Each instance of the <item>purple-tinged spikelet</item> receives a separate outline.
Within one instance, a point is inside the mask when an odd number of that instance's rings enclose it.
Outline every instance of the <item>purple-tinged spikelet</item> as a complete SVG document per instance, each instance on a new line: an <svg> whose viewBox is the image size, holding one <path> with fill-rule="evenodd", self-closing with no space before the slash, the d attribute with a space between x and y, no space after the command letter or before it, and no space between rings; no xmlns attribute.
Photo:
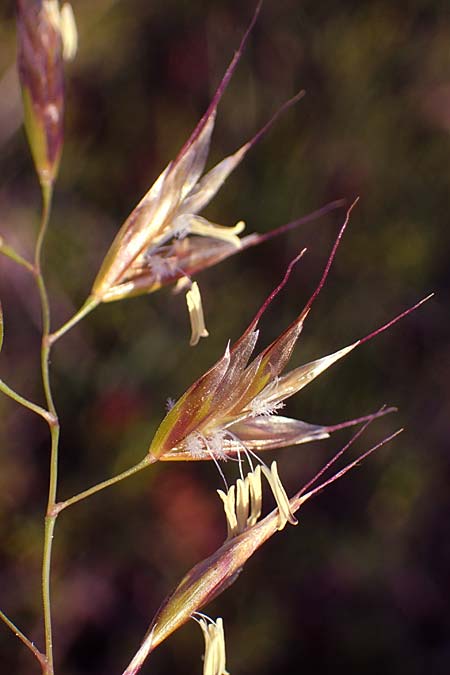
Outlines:
<svg viewBox="0 0 450 675"><path fill-rule="evenodd" d="M150 445L149 452L154 459L177 460L220 459L227 456L238 456L242 451L269 450L303 443L328 437L330 432L343 427L314 425L275 414L283 407L284 401L301 390L327 369L354 349L387 328L428 299L424 299L369 335L333 353L284 373L311 307L324 285L354 205L347 211L347 216L336 240L318 286L302 310L287 329L267 347L251 359L259 335L258 324L267 308L286 284L294 266L303 252L291 262L282 281L268 297L244 333L232 346L228 344L222 357L181 396L162 421ZM193 452L193 439L202 439L202 451ZM219 456L213 450L216 439L221 439ZM360 423L360 418L346 422L344 427Z"/></svg>
<svg viewBox="0 0 450 675"><path fill-rule="evenodd" d="M50 187L54 182L57 174L62 151L63 141L64 88L63 60L64 52L68 58L72 58L76 43L76 33L73 21L73 15L68 4L61 13L57 0L16 0L17 12L18 66L24 109L24 123L37 173L42 187ZM62 26L67 24L67 19L72 22L70 30L70 47L65 49Z"/></svg>

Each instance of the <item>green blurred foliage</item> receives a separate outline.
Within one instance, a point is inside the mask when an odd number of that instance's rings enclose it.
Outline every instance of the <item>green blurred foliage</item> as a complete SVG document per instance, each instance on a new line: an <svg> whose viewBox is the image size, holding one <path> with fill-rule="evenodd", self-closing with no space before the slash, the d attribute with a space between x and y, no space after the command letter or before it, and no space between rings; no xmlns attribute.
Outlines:
<svg viewBox="0 0 450 675"><path fill-rule="evenodd" d="M267 231L337 198L361 196L324 292L311 312L292 362L296 364L328 353L362 336L432 290L438 294L428 305L350 356L289 403L288 412L313 423L333 423L376 410L384 403L399 405L399 413L377 422L358 444L362 450L400 425L407 428L401 438L305 508L298 528L281 533L255 556L234 586L208 610L224 617L230 670L241 675L344 670L348 673L447 673L450 662L448 484L450 469L448 440L450 355L449 349L450 15L447 1L386 2L267 0L236 74L220 106L210 164L245 142L283 101L304 87L308 96L285 115L230 178L205 215L225 225L244 218L249 231ZM69 317L85 298L114 233L166 163L173 158L206 107L254 7L236 0L158 1L78 0L74 5L80 32L80 52L68 69L66 139L45 261L56 327ZM340 212L236 257L199 276L211 337L194 349L188 347L188 321L183 299L167 289L154 295L101 307L55 347L52 378L62 423L60 498L67 497L141 459L165 410L165 399L177 396L220 356L227 340L237 338L300 247L309 251L262 325L262 342L268 342L293 318L314 288L344 214ZM120 673L136 648L160 602L189 567L220 544L225 527L215 490L221 483L213 465L159 465L64 513L57 525L53 581L56 655L65 675ZM39 581L49 444L46 426L2 397L0 459L0 606L41 644ZM14 73L14 22L11 8L0 9L0 233L26 256L32 251L39 213L39 191L20 121L20 103ZM38 372L39 326L38 298L30 278L4 258L0 270L6 336L1 357L1 377L35 400L42 401ZM199 628L189 625L158 649L141 673L201 672ZM344 433L327 442L279 452L277 458L289 491L295 491L347 437ZM0 630L3 671L31 674L30 657L4 628ZM226 466L232 481L236 467Z"/></svg>

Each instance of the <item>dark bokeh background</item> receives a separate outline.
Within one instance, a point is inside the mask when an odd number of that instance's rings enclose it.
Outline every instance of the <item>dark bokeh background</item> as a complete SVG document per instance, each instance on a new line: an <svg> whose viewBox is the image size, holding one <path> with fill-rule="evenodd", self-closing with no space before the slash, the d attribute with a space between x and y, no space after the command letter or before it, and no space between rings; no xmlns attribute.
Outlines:
<svg viewBox="0 0 450 675"><path fill-rule="evenodd" d="M235 77L220 106L209 165L240 146L282 102L304 86L308 94L247 157L205 214L226 225L244 218L250 231L266 231L336 198L361 196L326 288L312 312L293 359L294 365L330 352L368 332L430 291L438 293L428 305L342 362L289 403L288 413L315 423L332 423L376 410L383 402L400 406L398 414L378 422L359 443L360 451L401 425L407 429L397 441L303 509L300 526L280 533L251 560L239 580L207 610L225 620L230 671L242 675L305 672L444 674L450 669L449 569L449 354L450 12L447 1L267 0ZM74 3L80 31L80 55L68 69L66 142L46 256L55 327L71 315L86 297L101 260L118 227L169 159L173 158L204 110L252 12L254 2L231 0L127 0L80 0ZM235 340L301 246L310 250L263 324L262 342L268 342L294 317L314 287L344 214L340 212L304 227L286 237L244 253L199 276L211 337L192 350L187 344L188 322L183 299L168 291L100 308L56 347L53 359L53 382L62 425L60 498L66 497L133 464L143 456L169 397L176 397L220 356L228 337ZM213 465L161 465L63 513L57 527L53 582L56 654L64 675L121 673L162 599L190 566L219 546L225 529L216 490L221 482ZM42 527L48 468L48 432L42 421L1 397L0 498L0 604L35 640L42 641L39 592ZM12 2L0 8L0 232L25 255L33 249L40 195L20 122L20 108L14 71L15 37ZM36 290L21 269L1 259L1 294L7 330L0 376L33 399L42 400L38 372L39 317ZM201 673L202 640L198 628L189 624L158 649L141 673ZM349 437L343 432L327 442L276 452L281 473L291 494ZM37 673L28 652L0 625L1 672Z"/></svg>

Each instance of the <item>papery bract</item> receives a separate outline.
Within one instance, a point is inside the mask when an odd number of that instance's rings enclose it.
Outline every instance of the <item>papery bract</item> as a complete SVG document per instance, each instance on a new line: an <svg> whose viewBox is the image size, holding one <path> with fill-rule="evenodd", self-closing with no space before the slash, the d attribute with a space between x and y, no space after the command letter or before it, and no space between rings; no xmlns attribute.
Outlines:
<svg viewBox="0 0 450 675"><path fill-rule="evenodd" d="M292 261L282 281L265 302L242 336L232 347L228 345L223 356L211 369L189 388L170 410L160 425L150 445L149 452L153 459L174 460L225 459L249 450L265 450L294 445L326 437L335 429L359 423L361 418L331 427L310 424L275 414L284 406L284 401L299 391L332 365L351 351L387 328L425 302L429 296L365 337L331 354L296 368L282 375L313 303L323 287L354 204L347 212L347 216L334 245L319 284L301 312L286 330L266 348L250 361L259 333L257 326L264 312L286 283L294 266L303 252Z"/></svg>
<svg viewBox="0 0 450 675"><path fill-rule="evenodd" d="M300 490L291 499L287 499L283 489L280 503L277 496L277 507L260 521L260 501L259 488L256 488L255 505L250 502L243 509L250 514L247 521L241 516L242 526L233 533L233 521L230 528L230 521L225 503L228 526L228 536L223 545L210 556L197 564L189 571L162 605L155 616L140 648L123 675L134 675L140 668L149 654L192 616L228 588L236 579L251 556L287 522L296 523L294 515L309 499L329 485L338 480L371 454L398 435L401 429L374 446L326 480L318 484L319 480L351 446L378 414L369 417L367 424L355 434L351 440ZM266 474L270 472L264 467Z"/></svg>
<svg viewBox="0 0 450 675"><path fill-rule="evenodd" d="M52 185L57 175L63 143L64 85L63 58L73 58L76 50L76 29L72 11L66 2L60 11L58 0L17 0L18 67L24 107L24 122L33 158L41 185L47 187Z"/></svg>
<svg viewBox="0 0 450 675"><path fill-rule="evenodd" d="M244 333L231 349L228 345L222 358L185 393L167 414L156 433L149 450L152 457L164 459L177 458L193 459L219 457L237 453L242 449L256 447L280 447L304 442L317 438L327 437L329 431L324 427L310 425L286 418L276 418L271 415L281 407L284 400L297 392L332 364L353 349L357 342L333 354L296 369L281 377L281 373L287 364L313 301L324 282L349 217L349 212L335 244L322 279L317 291L289 327L273 342L249 363L250 359L258 338L258 323L269 305L288 281L291 271L303 252L292 261L282 281L270 295ZM192 441L197 441L193 450Z"/></svg>
<svg viewBox="0 0 450 675"><path fill-rule="evenodd" d="M191 274L229 256L241 248L240 236L245 226L241 220L232 228L211 223L199 214L216 194L226 179L242 160L248 151L275 121L280 113L301 98L301 92L285 103L266 125L249 141L202 176L206 163L218 104L232 76L259 11L259 6L207 110L174 161L169 164L129 216L119 231L106 256L92 287L90 298L100 302L109 302L144 293L152 292L161 286L184 277L189 279ZM248 240L248 245L253 245L257 241Z"/></svg>

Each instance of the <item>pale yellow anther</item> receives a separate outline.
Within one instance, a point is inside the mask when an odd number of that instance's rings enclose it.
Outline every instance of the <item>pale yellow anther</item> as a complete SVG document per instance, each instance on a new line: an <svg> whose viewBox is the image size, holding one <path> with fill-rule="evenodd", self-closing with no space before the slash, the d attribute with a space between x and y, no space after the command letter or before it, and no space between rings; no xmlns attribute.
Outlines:
<svg viewBox="0 0 450 675"><path fill-rule="evenodd" d="M60 9L58 0L44 0L42 7L54 29L60 33L62 43L63 59L67 61L73 60L77 52L78 40L78 34L73 10L70 4L65 2Z"/></svg>
<svg viewBox="0 0 450 675"><path fill-rule="evenodd" d="M238 248L242 245L238 235L244 231L245 227L244 221L239 221L235 226L231 227L222 226L213 224L200 217L196 218L192 218L189 227L190 233L201 236L214 238L226 241L232 244Z"/></svg>
<svg viewBox="0 0 450 675"><path fill-rule="evenodd" d="M63 46L63 58L67 61L72 61L75 57L78 46L78 33L74 13L71 5L67 2L62 5L60 13L60 30Z"/></svg>
<svg viewBox="0 0 450 675"><path fill-rule="evenodd" d="M235 487L233 484L226 494L221 490L217 490L219 496L222 500L227 523L227 538L229 539L235 536L239 533L236 512L236 504Z"/></svg>
<svg viewBox="0 0 450 675"><path fill-rule="evenodd" d="M204 637L205 645L205 650L203 666L203 675L230 675L226 669L226 656L223 620L219 617L215 622L207 619L206 616L193 616L200 626Z"/></svg>
<svg viewBox="0 0 450 675"><path fill-rule="evenodd" d="M270 486L279 510L279 515L277 529L282 530L288 522L295 526L298 522L292 512L288 498L278 474L277 463L273 460L270 471L266 466L262 466L262 471Z"/></svg>
<svg viewBox="0 0 450 675"><path fill-rule="evenodd" d="M261 514L262 504L262 494L261 467L258 465L254 471L249 473L244 479L238 479L237 483L230 488L226 494L220 490L217 491L223 503L227 524L227 537L229 539L240 534L257 522Z"/></svg>
<svg viewBox="0 0 450 675"><path fill-rule="evenodd" d="M191 334L190 345L194 346L199 343L200 338L209 336L205 324L200 292L197 282L193 282L190 288L186 294L186 299L191 326Z"/></svg>
<svg viewBox="0 0 450 675"><path fill-rule="evenodd" d="M42 9L46 14L47 18L53 27L56 31L60 31L60 11L59 4L58 0L43 0Z"/></svg>
<svg viewBox="0 0 450 675"><path fill-rule="evenodd" d="M236 486L236 510L238 529L239 532L243 532L247 525L249 510L249 485L247 480L238 479Z"/></svg>
<svg viewBox="0 0 450 675"><path fill-rule="evenodd" d="M183 276L178 279L174 287L173 292L175 294L176 294L190 288L192 284L191 280L187 276Z"/></svg>
<svg viewBox="0 0 450 675"><path fill-rule="evenodd" d="M251 512L248 521L248 526L253 526L258 520L261 514L262 508L262 492L261 469L260 465L258 465L255 470L247 475L246 479L249 485L250 502L251 506Z"/></svg>

